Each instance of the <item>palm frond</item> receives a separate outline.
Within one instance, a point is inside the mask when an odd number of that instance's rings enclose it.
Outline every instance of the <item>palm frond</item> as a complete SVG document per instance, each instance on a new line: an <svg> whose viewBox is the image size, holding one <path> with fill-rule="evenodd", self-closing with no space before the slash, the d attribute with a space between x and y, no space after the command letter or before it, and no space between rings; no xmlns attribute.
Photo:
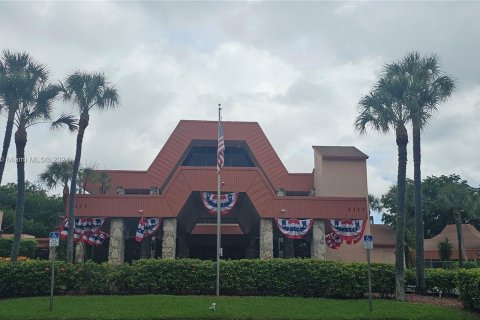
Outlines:
<svg viewBox="0 0 480 320"><path fill-rule="evenodd" d="M51 124L51 129L55 130L60 128L64 126L68 126L67 127L70 132L74 132L78 130L78 119L76 118L72 115L62 113L60 117Z"/></svg>

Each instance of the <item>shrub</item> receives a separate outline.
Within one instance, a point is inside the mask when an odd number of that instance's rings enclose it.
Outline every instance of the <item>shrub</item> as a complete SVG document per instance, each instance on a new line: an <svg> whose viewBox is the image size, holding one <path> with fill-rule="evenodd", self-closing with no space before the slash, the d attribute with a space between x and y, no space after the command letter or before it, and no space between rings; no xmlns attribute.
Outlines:
<svg viewBox="0 0 480 320"><path fill-rule="evenodd" d="M36 244L37 244L35 240L21 240L20 245L19 254L17 255L22 256L24 256L29 258L33 258L35 257L36 249ZM0 257L9 257L11 252L11 248L13 243L13 239L11 238L0 238Z"/></svg>
<svg viewBox="0 0 480 320"><path fill-rule="evenodd" d="M254 259L250 260L231 260L221 261L221 294L226 295L256 295L349 298L361 298L367 291L367 265L363 263L343 263L310 259L279 259L263 260ZM62 293L85 294L167 294L186 295L215 294L215 262L187 259L137 260L131 264L116 265L88 262L81 264L69 264L62 262L56 262L56 274L55 291ZM51 261L30 260L16 263L0 262L0 297L47 295L49 291L51 268ZM372 291L383 296L391 295L395 292L394 266L387 264L372 264ZM439 289L446 293L450 293L458 286L456 270L426 269L427 290ZM406 273L406 284L415 285L415 271L409 269ZM466 292L472 296L479 295L471 290Z"/></svg>
<svg viewBox="0 0 480 320"><path fill-rule="evenodd" d="M460 270L458 273L458 280L460 291L460 295L463 302L465 308L470 309L476 311L480 311L480 269L472 269L468 270Z"/></svg>

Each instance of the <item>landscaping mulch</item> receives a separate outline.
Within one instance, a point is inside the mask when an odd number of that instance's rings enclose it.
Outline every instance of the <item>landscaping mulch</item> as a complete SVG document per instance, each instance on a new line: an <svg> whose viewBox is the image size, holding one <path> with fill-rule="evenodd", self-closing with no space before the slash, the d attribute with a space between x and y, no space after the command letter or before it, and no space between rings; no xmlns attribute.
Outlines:
<svg viewBox="0 0 480 320"><path fill-rule="evenodd" d="M432 296L434 295L428 295L426 296L414 294L406 294L406 296L405 301L413 303L438 305L456 308L462 309L463 307L462 301L460 299L452 297L441 297L441 299L438 295Z"/></svg>

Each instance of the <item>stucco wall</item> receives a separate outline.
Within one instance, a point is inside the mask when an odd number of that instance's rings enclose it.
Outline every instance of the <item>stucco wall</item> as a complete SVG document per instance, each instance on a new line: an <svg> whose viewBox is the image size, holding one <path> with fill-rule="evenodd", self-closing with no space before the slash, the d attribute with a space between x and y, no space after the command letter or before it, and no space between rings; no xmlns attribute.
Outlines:
<svg viewBox="0 0 480 320"><path fill-rule="evenodd" d="M315 170L314 178L315 192L316 196L335 197L368 197L366 160L346 159L324 159L320 153L315 149Z"/></svg>

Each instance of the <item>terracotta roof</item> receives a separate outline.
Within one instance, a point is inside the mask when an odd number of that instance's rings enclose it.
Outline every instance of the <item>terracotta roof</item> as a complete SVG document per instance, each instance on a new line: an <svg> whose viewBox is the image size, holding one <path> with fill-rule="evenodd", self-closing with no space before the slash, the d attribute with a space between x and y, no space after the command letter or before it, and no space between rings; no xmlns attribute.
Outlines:
<svg viewBox="0 0 480 320"><path fill-rule="evenodd" d="M110 175L112 187L106 192L113 195L117 186L122 186L126 188L149 188L153 186L164 186L171 177L171 173L175 171L192 140L217 140L217 121L181 120L150 166L146 171L116 170L106 170ZM272 187L276 189L282 187L292 191L308 191L313 188L313 173L289 174L258 123L254 122L235 122L223 121L223 125L225 141L245 141L252 153L258 165L264 173ZM89 184L86 189L91 193L98 193L98 184Z"/></svg>
<svg viewBox="0 0 480 320"><path fill-rule="evenodd" d="M444 241L448 237L450 243L452 244L453 248L458 248L458 244L456 228L456 224L450 224L445 227L440 234L430 239L426 239L424 242L424 247L425 251L438 251L438 243ZM465 249L480 249L480 233L473 225L467 224L462 224L463 245Z"/></svg>
<svg viewBox="0 0 480 320"><path fill-rule="evenodd" d="M216 167L184 167L179 165L192 140L217 140L217 121L199 121L181 120L147 171L133 171L111 170L112 187L106 195L77 195L76 208L76 216L136 217L141 216L175 217L182 209L191 193L197 191L215 191L217 184ZM288 211L290 218L348 218L365 219L369 216L366 198L333 198L308 196L276 197L276 190L281 187L289 191L310 191L314 185L312 173L289 174L257 122L223 122L225 141L245 141L253 156L257 167L226 167L222 172L222 191L227 192L245 192L261 217L278 217L283 209ZM148 188L161 185L162 195L115 195L116 185L126 188Z"/></svg>
<svg viewBox="0 0 480 320"><path fill-rule="evenodd" d="M181 210L192 192L197 191L215 191L217 185L215 168L199 167L179 167L175 172L172 179L166 187L165 192L160 195L77 195L76 216L136 217L144 216L175 217ZM296 197L283 196L278 198L259 168L226 168L222 173L223 186L222 190L226 192L245 192L261 217L280 217L282 210L286 210L291 218L347 218L366 219L368 215L366 198L362 197L355 198L317 197L310 196Z"/></svg>
<svg viewBox="0 0 480 320"><path fill-rule="evenodd" d="M324 158L339 159L359 159L364 160L368 159L368 156L359 150L355 147L351 146L313 146L313 149L318 151Z"/></svg>
<svg viewBox="0 0 480 320"><path fill-rule="evenodd" d="M374 240L374 246L381 247L395 247L395 232L390 226L383 224L371 224L370 227L370 231L373 236Z"/></svg>

